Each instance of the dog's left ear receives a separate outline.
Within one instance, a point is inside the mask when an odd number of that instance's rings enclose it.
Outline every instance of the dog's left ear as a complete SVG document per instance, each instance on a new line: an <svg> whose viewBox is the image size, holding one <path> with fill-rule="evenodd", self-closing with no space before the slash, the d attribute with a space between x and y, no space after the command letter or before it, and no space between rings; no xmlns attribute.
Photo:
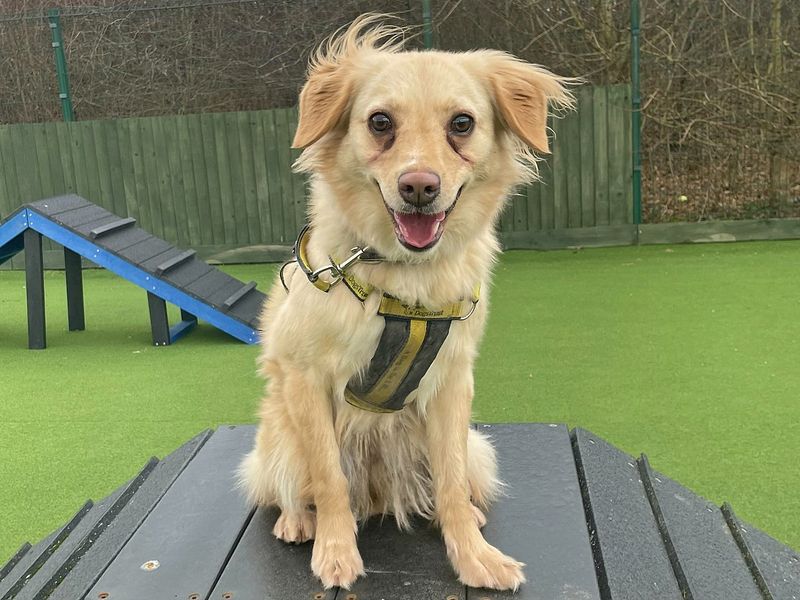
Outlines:
<svg viewBox="0 0 800 600"><path fill-rule="evenodd" d="M344 65L334 63L318 66L312 70L306 83L301 90L299 101L299 121L292 147L298 149L304 148L314 143L335 127L347 108L351 85Z"/></svg>
<svg viewBox="0 0 800 600"><path fill-rule="evenodd" d="M522 61L508 54L497 52L489 56L487 75L492 89L496 106L500 115L510 130L529 146L544 153L549 153L549 145L547 135L547 125L548 105L551 101L560 106L567 107L572 105L572 97L561 82L567 81L542 68Z"/></svg>

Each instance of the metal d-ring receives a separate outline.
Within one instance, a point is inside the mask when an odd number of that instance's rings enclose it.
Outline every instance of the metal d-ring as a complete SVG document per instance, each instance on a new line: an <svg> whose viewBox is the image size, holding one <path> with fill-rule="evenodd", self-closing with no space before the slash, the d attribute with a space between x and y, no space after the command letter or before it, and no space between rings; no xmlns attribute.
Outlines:
<svg viewBox="0 0 800 600"><path fill-rule="evenodd" d="M469 311L466 315L459 317L458 317L454 320L463 321L464 321L468 319L475 311L477 306L478 300L472 300L472 305Z"/></svg>

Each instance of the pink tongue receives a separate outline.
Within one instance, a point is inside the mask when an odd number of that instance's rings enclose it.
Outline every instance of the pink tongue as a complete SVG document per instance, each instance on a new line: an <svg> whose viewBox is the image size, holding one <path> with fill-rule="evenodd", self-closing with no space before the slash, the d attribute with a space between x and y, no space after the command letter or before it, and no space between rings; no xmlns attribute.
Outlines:
<svg viewBox="0 0 800 600"><path fill-rule="evenodd" d="M436 237L439 228L439 224L444 220L445 216L444 212L433 214L409 213L394 213L394 217L402 235L406 242L411 245L418 248L423 248L429 245Z"/></svg>

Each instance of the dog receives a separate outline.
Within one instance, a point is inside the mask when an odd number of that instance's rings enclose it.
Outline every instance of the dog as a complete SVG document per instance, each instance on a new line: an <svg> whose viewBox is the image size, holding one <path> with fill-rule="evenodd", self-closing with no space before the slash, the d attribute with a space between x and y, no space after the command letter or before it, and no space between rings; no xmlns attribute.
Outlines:
<svg viewBox="0 0 800 600"><path fill-rule="evenodd" d="M574 104L567 79L499 51L483 50L460 53L403 50L404 29L385 24L380 16L366 15L322 45L313 56L299 100L299 120L292 147L304 149L294 167L310 175L309 224L295 246L296 260L284 266L263 310L260 371L268 381L254 447L241 464L239 477L251 503L281 509L272 533L287 543L313 542L311 569L325 587L349 587L365 572L357 544L357 524L374 515L392 515L402 529L418 514L440 526L448 556L461 582L469 586L516 590L525 580L523 565L486 542L481 533L485 510L501 489L491 440L470 428L474 362L487 315L490 272L500 249L494 224L514 187L536 179L535 153L548 153L547 108L566 109Z"/></svg>

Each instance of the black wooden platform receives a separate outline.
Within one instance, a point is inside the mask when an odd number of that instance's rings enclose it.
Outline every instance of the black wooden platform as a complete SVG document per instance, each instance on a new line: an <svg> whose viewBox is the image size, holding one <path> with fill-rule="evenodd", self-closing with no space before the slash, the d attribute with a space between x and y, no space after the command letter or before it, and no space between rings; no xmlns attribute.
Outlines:
<svg viewBox="0 0 800 600"><path fill-rule="evenodd" d="M134 218L117 216L77 195L65 195L24 205L0 224L0 264L24 249L26 256L26 282L28 309L29 347L39 349L46 347L42 246L42 237L48 238L64 247L68 304L69 330L81 330L85 328L81 271L81 257L112 271L146 290L154 345L168 345L190 330L199 318L248 344L258 342L258 319L265 296L256 286L255 282L244 283L197 258L193 250L182 250L136 226ZM167 301L181 308L182 321L170 329L167 317Z"/></svg>
<svg viewBox="0 0 800 600"><path fill-rule="evenodd" d="M516 594L467 589L458 583L448 563L438 531L422 521L411 534L399 533L392 520L368 522L358 537L367 573L351 590L323 590L310 573L311 544L288 546L270 536L276 513L272 510L251 511L234 488L232 472L252 444L253 426L225 427L202 433L161 461L150 460L139 474L102 501L85 504L66 525L34 546L26 544L0 571L0 599L105 600L482 600L514 597L529 600L679 600L800 600L800 558L794 551L738 519L728 505L720 509L650 468L645 457L634 459L587 431L546 424L480 426L494 438L500 457L502 475L509 485L506 496L491 510L484 533L489 540L525 564L528 581Z"/></svg>

